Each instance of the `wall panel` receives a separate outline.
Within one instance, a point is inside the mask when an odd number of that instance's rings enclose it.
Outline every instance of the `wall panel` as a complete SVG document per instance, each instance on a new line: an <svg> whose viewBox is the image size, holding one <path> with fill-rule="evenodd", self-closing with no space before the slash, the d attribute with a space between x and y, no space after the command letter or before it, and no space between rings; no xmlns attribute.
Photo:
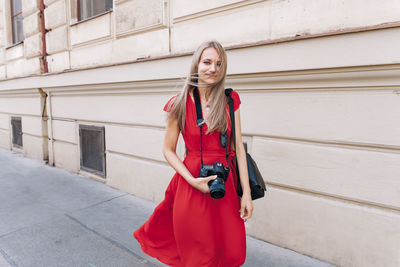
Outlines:
<svg viewBox="0 0 400 267"><path fill-rule="evenodd" d="M40 106L40 98L38 97L9 97L1 98L0 96L0 112L5 112L9 113L22 114L41 116Z"/></svg>
<svg viewBox="0 0 400 267"><path fill-rule="evenodd" d="M23 116L22 118L23 132L31 135L41 136L43 135L42 130L42 119L41 117L37 117Z"/></svg>
<svg viewBox="0 0 400 267"><path fill-rule="evenodd" d="M148 58L156 56L167 55L169 52L169 33L168 29L160 29L146 32L142 32L132 35L127 35L122 38L118 38L113 42L112 59L113 62L117 62L132 61L138 58Z"/></svg>
<svg viewBox="0 0 400 267"><path fill-rule="evenodd" d="M42 163L43 163L44 158L43 143L48 141L47 140L46 138L28 135L23 135L23 144L24 156L34 159Z"/></svg>
<svg viewBox="0 0 400 267"><path fill-rule="evenodd" d="M343 201L306 194L299 192L293 192L282 189L270 187L266 197L254 202L255 208L254 217L247 222L247 234L255 235L274 244L294 250L307 255L333 263L338 266L356 267L374 267L378 266L395 267L400 266L400 213L361 206Z"/></svg>
<svg viewBox="0 0 400 267"><path fill-rule="evenodd" d="M343 142L364 143L376 145L400 146L400 104L400 96L392 90L357 90L345 89L341 91L299 91L293 90L289 91L240 93L243 103L241 107L242 113L242 122L243 132L255 135L262 135L333 142Z"/></svg>
<svg viewBox="0 0 400 267"><path fill-rule="evenodd" d="M305 143L272 140L260 138L253 138L253 146L252 155L260 166L260 170L267 182L296 188L307 191L316 192L353 200L391 207L400 210L400 153L392 153L379 151L361 150L354 148L347 148Z"/></svg>
<svg viewBox="0 0 400 267"><path fill-rule="evenodd" d="M54 156L55 166L76 173L79 171L80 165L80 153L77 145L70 144L63 142L59 142L55 141L53 144L54 148L54 152L53 150Z"/></svg>
<svg viewBox="0 0 400 267"><path fill-rule="evenodd" d="M0 114L0 129L7 130L11 128L10 122L9 115L5 114Z"/></svg>
<svg viewBox="0 0 400 267"><path fill-rule="evenodd" d="M69 142L74 144L78 144L79 143L79 139L78 132L76 128L76 123L71 121L52 120L53 128L53 138L56 140L64 141Z"/></svg>
<svg viewBox="0 0 400 267"><path fill-rule="evenodd" d="M165 191L174 173L173 169L169 166L165 164L159 164L129 157L127 157L111 153L107 153L107 184L121 190L158 203L163 200Z"/></svg>
<svg viewBox="0 0 400 267"><path fill-rule="evenodd" d="M165 131L160 129L147 128L141 127L118 126L106 125L105 133L106 135L106 142L107 150L110 150L114 152L118 152L152 160L165 161L162 151L163 142Z"/></svg>
<svg viewBox="0 0 400 267"><path fill-rule="evenodd" d="M164 8L164 0L137 0L135 1L126 1L119 4L117 2L115 9L116 30L118 35L123 34L134 32L147 29L151 29L162 26L166 26L166 21L164 21L165 13L169 10Z"/></svg>
<svg viewBox="0 0 400 267"><path fill-rule="evenodd" d="M100 39L106 37L111 37L111 15L112 14L108 13L93 19L71 26L70 31L71 45L73 46L78 44L87 42L93 40Z"/></svg>
<svg viewBox="0 0 400 267"><path fill-rule="evenodd" d="M177 18L190 15L196 13L208 10L211 10L220 7L240 2L249 2L251 1L229 0L210 0L196 1L178 0L174 0L173 10L173 14L174 18Z"/></svg>
<svg viewBox="0 0 400 267"><path fill-rule="evenodd" d="M0 147L7 149L10 149L11 147L10 136L10 132L6 130L0 129Z"/></svg>
<svg viewBox="0 0 400 267"><path fill-rule="evenodd" d="M82 120L95 120L108 122L136 124L160 126L161 127L165 125L166 115L162 110L165 104L172 95L160 95L134 94L132 95L92 95L88 96L76 95L66 96L53 96L52 101L54 117L75 118ZM74 108L70 108L73 103Z"/></svg>
<svg viewBox="0 0 400 267"><path fill-rule="evenodd" d="M270 28L266 26L268 23L268 16L265 15L265 7L260 6L256 8L252 6L244 9L239 9L232 12L224 13L217 16L211 16L204 18L176 23L171 30L171 36L172 52L177 53L194 50L203 42L212 39L216 39L226 46L243 43L243 39L250 43L260 41L266 39L270 34Z"/></svg>

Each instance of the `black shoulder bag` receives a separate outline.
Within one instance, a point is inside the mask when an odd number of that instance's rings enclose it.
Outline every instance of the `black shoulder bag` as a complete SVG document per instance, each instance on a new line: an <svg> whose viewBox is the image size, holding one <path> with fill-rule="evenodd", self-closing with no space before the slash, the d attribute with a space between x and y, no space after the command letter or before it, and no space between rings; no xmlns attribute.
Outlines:
<svg viewBox="0 0 400 267"><path fill-rule="evenodd" d="M264 197L266 189L265 183L263 178L255 162L249 153L246 152L247 165L248 171L249 183L251 191L251 196L253 200ZM233 139L235 151L236 153L236 141L235 122L234 105L234 101L231 95L232 89L230 88L225 89L225 93L228 98L229 111L230 115L231 123L231 136ZM237 157L235 156L236 169L237 177L237 194L241 197L243 193L240 181L239 170L237 161Z"/></svg>

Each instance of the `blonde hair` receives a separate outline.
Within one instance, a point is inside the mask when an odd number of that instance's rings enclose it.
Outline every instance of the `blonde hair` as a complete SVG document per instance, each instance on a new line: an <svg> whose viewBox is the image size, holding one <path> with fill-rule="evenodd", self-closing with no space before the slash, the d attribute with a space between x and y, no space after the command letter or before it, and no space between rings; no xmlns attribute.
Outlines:
<svg viewBox="0 0 400 267"><path fill-rule="evenodd" d="M172 118L177 120L179 129L184 133L186 114L186 102L188 97L190 97L189 93L192 92L199 85L198 80L198 67L201 56L203 52L206 48L215 48L221 61L221 66L217 74L218 76L217 81L212 84L208 84L210 88L208 96L210 100L210 111L206 120L208 128L206 134L214 131L218 131L222 133L227 130L228 124L226 115L228 114L226 108L227 102L224 90L226 77L227 61L226 53L221 44L217 41L208 41L201 44L193 54L190 72L185 82L182 92L170 103L168 119Z"/></svg>

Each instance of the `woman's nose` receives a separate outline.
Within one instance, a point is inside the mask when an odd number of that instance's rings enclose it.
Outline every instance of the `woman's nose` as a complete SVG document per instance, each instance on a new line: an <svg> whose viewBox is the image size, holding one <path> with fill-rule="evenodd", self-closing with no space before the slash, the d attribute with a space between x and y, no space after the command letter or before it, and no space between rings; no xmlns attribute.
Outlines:
<svg viewBox="0 0 400 267"><path fill-rule="evenodd" d="M215 68L216 70L215 65L213 62L210 67L210 70L214 72L215 72Z"/></svg>

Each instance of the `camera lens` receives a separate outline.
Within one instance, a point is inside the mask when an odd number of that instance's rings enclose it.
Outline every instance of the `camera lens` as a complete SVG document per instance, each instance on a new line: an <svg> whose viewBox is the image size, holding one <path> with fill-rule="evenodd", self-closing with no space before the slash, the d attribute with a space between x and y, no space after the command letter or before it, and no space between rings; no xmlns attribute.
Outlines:
<svg viewBox="0 0 400 267"><path fill-rule="evenodd" d="M210 194L212 198L217 199L223 198L225 194L225 187L221 180L223 180L222 179L218 177L217 179L211 181L210 185L209 183L210 189Z"/></svg>

